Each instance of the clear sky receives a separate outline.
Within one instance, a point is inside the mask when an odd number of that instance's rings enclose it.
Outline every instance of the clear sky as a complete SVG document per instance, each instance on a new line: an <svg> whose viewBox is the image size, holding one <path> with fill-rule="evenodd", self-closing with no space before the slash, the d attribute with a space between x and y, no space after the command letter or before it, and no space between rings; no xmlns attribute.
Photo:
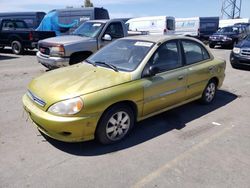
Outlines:
<svg viewBox="0 0 250 188"><path fill-rule="evenodd" d="M177 17L184 17L207 16L220 16L221 12L222 0L92 0L94 6L99 7L103 7L109 10L111 17L133 17L144 16L167 15ZM47 12L53 9L61 8L65 8L67 6L79 7L83 4L84 0L0 0L0 12L17 11L43 11ZM250 0L242 0L242 12L241 17L246 17L250 18Z"/></svg>

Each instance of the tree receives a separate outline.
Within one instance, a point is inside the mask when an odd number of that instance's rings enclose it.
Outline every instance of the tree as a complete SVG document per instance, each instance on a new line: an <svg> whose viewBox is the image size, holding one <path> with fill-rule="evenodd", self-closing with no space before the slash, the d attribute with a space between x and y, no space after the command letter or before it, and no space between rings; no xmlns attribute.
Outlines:
<svg viewBox="0 0 250 188"><path fill-rule="evenodd" d="M85 0L84 3L84 7L93 7L93 2L92 4L91 0Z"/></svg>

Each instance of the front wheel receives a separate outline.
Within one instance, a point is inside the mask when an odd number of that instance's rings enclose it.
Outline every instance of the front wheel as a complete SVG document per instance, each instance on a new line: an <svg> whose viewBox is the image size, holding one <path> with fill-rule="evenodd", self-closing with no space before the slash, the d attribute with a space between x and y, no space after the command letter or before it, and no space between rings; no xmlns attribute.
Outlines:
<svg viewBox="0 0 250 188"><path fill-rule="evenodd" d="M21 42L17 41L13 41L11 44L12 50L13 53L17 55L19 55L23 54L24 50L23 46L22 46Z"/></svg>
<svg viewBox="0 0 250 188"><path fill-rule="evenodd" d="M217 85L215 81L213 80L211 80L207 85L203 92L202 96L201 101L203 104L208 104L212 103L216 95L217 89Z"/></svg>
<svg viewBox="0 0 250 188"><path fill-rule="evenodd" d="M128 106L124 105L116 105L108 110L102 117L98 125L96 132L96 136L99 142L103 144L109 144L117 142L123 139L127 135L134 125L134 117L132 109Z"/></svg>
<svg viewBox="0 0 250 188"><path fill-rule="evenodd" d="M210 49L211 48L214 48L216 46L213 44L209 44Z"/></svg>

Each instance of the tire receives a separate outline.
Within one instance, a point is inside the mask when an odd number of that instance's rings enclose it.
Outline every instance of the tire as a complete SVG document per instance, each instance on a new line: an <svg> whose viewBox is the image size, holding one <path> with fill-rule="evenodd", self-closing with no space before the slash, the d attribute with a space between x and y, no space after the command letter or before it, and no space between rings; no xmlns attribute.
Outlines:
<svg viewBox="0 0 250 188"><path fill-rule="evenodd" d="M11 44L12 52L17 55L19 55L23 54L24 50L23 46L22 46L21 42L17 41L13 41Z"/></svg>
<svg viewBox="0 0 250 188"><path fill-rule="evenodd" d="M211 104L213 102L217 92L217 84L215 80L213 80L209 81L209 82L205 88L202 95L202 98L200 99L201 103L206 104Z"/></svg>
<svg viewBox="0 0 250 188"><path fill-rule="evenodd" d="M118 142L127 136L127 135L133 127L134 125L135 118L133 114L133 110L128 106L124 105L117 105L113 107L112 107L107 111L104 113L99 122L97 128L96 133L96 137L99 142L103 144L110 144Z"/></svg>
<svg viewBox="0 0 250 188"><path fill-rule="evenodd" d="M75 54L77 55L72 55L74 56L70 57L70 61L69 64L71 65L79 63L88 58L91 54Z"/></svg>
<svg viewBox="0 0 250 188"><path fill-rule="evenodd" d="M211 48L214 48L216 46L213 44L209 44L210 49Z"/></svg>

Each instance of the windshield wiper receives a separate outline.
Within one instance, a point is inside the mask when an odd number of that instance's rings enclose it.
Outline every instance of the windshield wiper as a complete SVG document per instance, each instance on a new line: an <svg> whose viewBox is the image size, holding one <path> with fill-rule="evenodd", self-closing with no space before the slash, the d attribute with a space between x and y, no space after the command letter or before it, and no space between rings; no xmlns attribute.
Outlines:
<svg viewBox="0 0 250 188"><path fill-rule="evenodd" d="M86 61L84 62L86 62L96 67L96 66L95 62L91 62L90 60L86 59L82 62Z"/></svg>
<svg viewBox="0 0 250 188"><path fill-rule="evenodd" d="M99 64L104 65L111 68L112 69L117 72L118 72L118 68L115 66L111 64L105 62L97 61L93 63L95 64L93 65Z"/></svg>

